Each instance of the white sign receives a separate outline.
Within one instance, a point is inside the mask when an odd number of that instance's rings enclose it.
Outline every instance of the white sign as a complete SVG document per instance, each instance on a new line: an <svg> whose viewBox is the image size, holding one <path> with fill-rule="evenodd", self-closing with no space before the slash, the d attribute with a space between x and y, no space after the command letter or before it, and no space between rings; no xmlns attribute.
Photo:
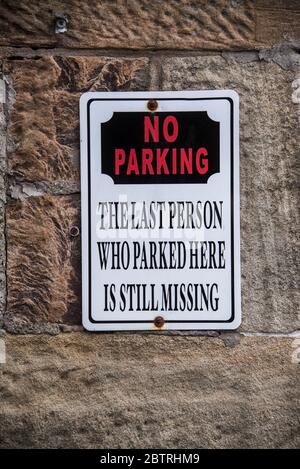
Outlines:
<svg viewBox="0 0 300 469"><path fill-rule="evenodd" d="M87 330L192 329L236 329L241 322L240 297L239 163L239 97L233 90L215 91L163 92L103 92L85 93L80 100L82 229L82 268L83 324Z"/></svg>

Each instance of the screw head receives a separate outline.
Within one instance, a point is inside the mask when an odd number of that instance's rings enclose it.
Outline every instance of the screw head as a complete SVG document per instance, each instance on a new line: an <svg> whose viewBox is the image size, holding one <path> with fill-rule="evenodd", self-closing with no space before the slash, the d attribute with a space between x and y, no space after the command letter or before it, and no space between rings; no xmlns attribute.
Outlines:
<svg viewBox="0 0 300 469"><path fill-rule="evenodd" d="M162 316L158 316L154 319L154 323L155 327L160 328L162 328L164 326L165 322L164 318Z"/></svg>
<svg viewBox="0 0 300 469"><path fill-rule="evenodd" d="M78 227L76 226L72 226L71 228L70 226L69 233L71 237L77 237L79 235L80 231Z"/></svg>
<svg viewBox="0 0 300 469"><path fill-rule="evenodd" d="M66 16L64 15L60 15L55 18L55 22L54 29L56 34L58 34L63 33L67 31L68 20Z"/></svg>
<svg viewBox="0 0 300 469"><path fill-rule="evenodd" d="M152 99L148 101L147 105L148 109L152 112L156 111L158 107L158 103L157 100L153 99Z"/></svg>

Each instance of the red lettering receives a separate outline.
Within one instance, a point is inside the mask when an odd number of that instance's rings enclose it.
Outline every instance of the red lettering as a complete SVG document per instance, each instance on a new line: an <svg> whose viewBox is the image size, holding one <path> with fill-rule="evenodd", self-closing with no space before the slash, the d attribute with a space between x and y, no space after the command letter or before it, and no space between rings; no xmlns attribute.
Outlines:
<svg viewBox="0 0 300 469"><path fill-rule="evenodd" d="M120 174L120 166L124 165L126 156L125 153L126 152L122 149L115 149L115 174L118 175Z"/></svg>
<svg viewBox="0 0 300 469"><path fill-rule="evenodd" d="M144 119L144 141L148 143L150 140L150 133L154 142L158 142L159 140L159 118L158 116L154 116L154 125L152 122L149 116L145 116Z"/></svg>
<svg viewBox="0 0 300 469"><path fill-rule="evenodd" d="M128 155L124 149L115 149L115 174L120 176L120 173L130 175L132 174L137 175L152 175L156 174L159 175L163 174L167 175L172 174L191 175L195 170L198 174L203 175L207 173L209 169L209 163L208 152L206 148L200 146L195 154L193 148L142 148L138 155L136 149L130 148Z"/></svg>
<svg viewBox="0 0 300 469"><path fill-rule="evenodd" d="M203 147L202 147L198 149L196 155L196 168L199 174L206 174L208 170L208 160L207 158L203 158L203 156L208 156L208 154L207 150Z"/></svg>
<svg viewBox="0 0 300 469"><path fill-rule="evenodd" d="M185 174L185 170L187 170L187 174L191 174L193 173L192 158L192 148L188 148L188 156L185 149L181 148L180 151L180 174Z"/></svg>
<svg viewBox="0 0 300 469"><path fill-rule="evenodd" d="M169 174L169 169L166 161L166 157L169 150L167 149L162 149L164 150L158 149L157 150L157 174L161 174L161 170L163 166L164 170L164 174Z"/></svg>
<svg viewBox="0 0 300 469"><path fill-rule="evenodd" d="M177 174L177 150L178 149L174 148L172 150L172 174Z"/></svg>
<svg viewBox="0 0 300 469"><path fill-rule="evenodd" d="M128 160L127 170L126 174L128 175L132 173L130 172L134 172L134 174L139 175L139 170L137 158L135 149L130 149Z"/></svg>
<svg viewBox="0 0 300 469"><path fill-rule="evenodd" d="M164 137L167 142L173 142L177 139L178 135L178 124L177 119L173 116L169 115L171 116L167 116L164 120L163 127L163 131ZM169 131L169 127L171 123L172 129L171 134Z"/></svg>
<svg viewBox="0 0 300 469"><path fill-rule="evenodd" d="M153 165L152 167L153 159L153 151L150 149L142 149L142 174L144 175L148 173L149 174L153 175L154 174Z"/></svg>

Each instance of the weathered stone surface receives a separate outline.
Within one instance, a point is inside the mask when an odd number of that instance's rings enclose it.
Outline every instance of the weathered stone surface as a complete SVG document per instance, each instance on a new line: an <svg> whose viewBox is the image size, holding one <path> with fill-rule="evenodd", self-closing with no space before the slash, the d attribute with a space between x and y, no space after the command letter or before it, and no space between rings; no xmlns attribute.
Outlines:
<svg viewBox="0 0 300 469"><path fill-rule="evenodd" d="M3 312L5 308L6 294L6 277L5 273L6 255L6 244L4 228L5 220L5 210L6 194L5 185L6 163L6 117L5 113L6 91L5 83L0 72L0 328L1 328Z"/></svg>
<svg viewBox="0 0 300 469"><path fill-rule="evenodd" d="M27 0L23 0L17 4L13 1L8 1L1 5L0 16L1 44L15 44L62 45L69 47L110 48L200 48L222 48L248 46L254 42L255 22L254 12L250 1L235 5L225 0L219 0L215 2L185 0L180 2L173 0L166 2L162 0L155 0L150 3L146 0L136 0L112 2L108 0L104 0L84 3L74 0L64 9L69 18L68 31L64 34L56 35L53 28L55 13L63 10L61 2L53 1L44 3L42 9L39 1L34 1L29 4Z"/></svg>
<svg viewBox="0 0 300 469"><path fill-rule="evenodd" d="M298 108L291 101L292 90L291 85L294 78L293 72L284 70L274 63L258 62L242 63L233 60L216 57L166 58L163 64L163 88L176 90L183 89L234 89L240 94L241 148L241 214L243 318L242 329L250 331L277 331L286 332L299 329L299 316L298 312L299 296L299 271L297 265L297 256L299 224L298 199L298 179L299 135Z"/></svg>
<svg viewBox="0 0 300 469"><path fill-rule="evenodd" d="M30 325L32 323L80 323L81 308L80 303L81 281L80 236L74 236L75 232L72 227L80 227L79 203L79 195L65 196L54 196L30 197L22 201L10 202L7 208L7 307L8 311L5 315L4 321L8 330L19 333L47 331L51 333L56 333L46 324L44 328Z"/></svg>
<svg viewBox="0 0 300 469"><path fill-rule="evenodd" d="M299 19L300 15L299 1L290 2L277 0L265 2L261 0L252 1L226 0L201 0L197 1L189 0L155 0L150 3L146 0L121 0L114 2L107 0L96 0L84 3L77 0L66 2L55 0L45 2L22 0L17 2L13 0L1 1L0 10L0 44L18 46L22 45L75 47L80 48L118 48L139 49L144 48L177 49L208 49L219 50L241 48L245 49L269 46L287 39L296 39L300 37ZM62 34L55 34L55 18L58 13L64 13L68 19L67 31Z"/></svg>
<svg viewBox="0 0 300 469"><path fill-rule="evenodd" d="M299 448L299 385L297 365L292 363L292 339L243 338L235 348L226 347L219 338L150 336L143 335L70 333L57 336L6 336L7 363L0 366L1 383L0 444L1 448L42 447L126 448L130 447L151 448L238 448L242 447L277 448Z"/></svg>
<svg viewBox="0 0 300 469"><path fill-rule="evenodd" d="M0 232L0 328L2 324L3 314L5 309L6 297L6 242L4 230ZM4 227L5 217L5 206L3 201L0 201L0 226Z"/></svg>
<svg viewBox="0 0 300 469"><path fill-rule="evenodd" d="M255 61L241 60L241 54L223 57L166 58L163 62L163 89L234 88L241 94L241 194L243 331L289 332L299 329L298 302L298 274L296 252L299 221L297 207L297 170L298 126L297 108L291 101L293 72L283 70L274 63L260 62L255 55ZM22 322L45 321L45 330L49 330L46 322L80 323L81 310L80 299L80 264L79 249L64 228L73 224L75 213L63 204L72 199L55 197L26 197L30 195L38 195L44 191L66 190L64 182L59 182L60 178L71 178L71 190L79 174L68 166L69 149L78 152L77 117L69 97L73 96L76 103L80 92L117 80L116 87L130 81L126 71L113 73L123 62L100 66L108 67L114 78L107 79L105 73L92 73L99 59L59 58L21 61L12 66L16 88L30 99L32 85L38 97L46 82L53 83L53 92L66 102L66 108L60 106L45 117L40 113L38 104L28 108L24 99L20 104L22 112L16 107L12 115L13 123L10 131L12 135L20 135L20 142L10 157L12 172L17 177L23 176L27 180L48 179L51 186L46 187L45 183L13 185L10 194L24 201L8 206L8 312L6 322L8 330L30 332L33 327ZM35 127L42 125L42 133L56 149L55 153L40 146L34 138L37 133ZM32 74L28 85L21 76L22 68ZM45 230L40 242L33 241L36 237L45 223ZM59 162L57 150L62 147L66 152ZM57 236L56 217L63 233L62 237ZM36 61L39 72L38 78L31 70ZM49 235L44 256L44 239L49 228ZM22 146L29 147L22 161ZM61 72L53 75L47 72L53 69ZM23 255L21 263L17 254L20 250ZM33 259L38 259L38 269L35 265ZM136 61L129 62L137 67ZM28 134L28 128L35 130ZM64 242L69 247L65 251ZM68 252L65 258L60 257Z"/></svg>
<svg viewBox="0 0 300 469"><path fill-rule="evenodd" d="M272 45L279 43L286 40L291 41L300 39L300 4L298 0L256 0L256 42L262 45L265 41Z"/></svg>
<svg viewBox="0 0 300 469"><path fill-rule="evenodd" d="M84 91L228 88L236 89L241 95L241 209L243 322L240 330L283 334L299 329L299 274L297 264L299 221L298 200L299 112L298 99L300 27L300 0L168 0L95 0L91 2L48 0L2 0L0 4L0 57L7 58L2 68L8 87L0 79L0 338L6 346L7 362L0 365L0 448L43 447L124 447L182 448L195 447L224 448L296 448L300 445L299 392L299 338L244 336L240 333L189 331L90 334L81 329L81 282L80 237L73 228L80 227L78 100ZM68 30L63 34L54 34L54 18L59 11L68 15ZM204 50L219 51L222 56L207 55ZM5 214L6 189L9 201Z"/></svg>
<svg viewBox="0 0 300 469"><path fill-rule="evenodd" d="M148 88L147 59L140 58L130 59L87 57L51 57L32 59L14 60L8 61L5 67L5 73L15 94L15 101L11 109L11 120L8 131L8 135L10 143L8 150L8 168L11 175L30 181L56 181L60 180L77 181L79 177L79 125L78 121L79 105L79 98L82 93L88 91L109 91Z"/></svg>

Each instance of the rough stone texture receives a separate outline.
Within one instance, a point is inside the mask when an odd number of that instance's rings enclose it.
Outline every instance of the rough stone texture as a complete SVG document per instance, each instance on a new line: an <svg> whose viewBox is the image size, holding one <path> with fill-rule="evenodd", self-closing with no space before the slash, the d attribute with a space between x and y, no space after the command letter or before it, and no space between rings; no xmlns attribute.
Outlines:
<svg viewBox="0 0 300 469"><path fill-rule="evenodd" d="M79 1L66 2L54 1L43 2L42 9L39 1L29 2L25 0L20 2L12 1L6 1L1 5L0 16L1 44L8 45L36 44L41 45L62 45L66 47L113 48L197 48L201 47L210 48L248 47L254 43L255 35L255 18L253 9L249 0L241 4L233 5L226 0L219 0L215 2L186 0L181 1L173 0L166 2L162 0L155 0L151 2L144 0L123 0L119 1L101 0L83 3ZM64 34L57 35L53 33L55 12L66 12L69 18L68 31Z"/></svg>
<svg viewBox="0 0 300 469"><path fill-rule="evenodd" d="M22 201L10 202L7 208L7 227L8 233L7 248L8 252L7 267L7 295L8 309L4 319L7 329L13 332L39 332L38 325L27 324L39 322L44 323L80 323L81 307L81 277L80 236L74 236L73 227L80 227L79 205L80 201L79 195L57 197L53 196L30 197ZM55 333L59 331L50 327L46 324L48 332Z"/></svg>
<svg viewBox="0 0 300 469"><path fill-rule="evenodd" d="M5 224L5 213L6 191L5 185L6 163L6 117L5 113L6 93L6 88L5 83L0 72L0 227L3 227L0 230L0 328L1 328L3 312L5 308L6 294L6 276L5 272L6 254L6 245L4 229L3 228Z"/></svg>
<svg viewBox="0 0 300 469"><path fill-rule="evenodd" d="M166 58L163 63L163 89L234 89L240 94L241 148L241 219L242 261L242 310L243 316L242 329L250 331L281 332L290 332L299 328L299 271L296 252L299 247L298 175L299 139L298 107L291 102L292 89L291 84L294 78L294 72L284 70L276 64L257 61L246 63L216 56L212 57Z"/></svg>
<svg viewBox="0 0 300 469"><path fill-rule="evenodd" d="M11 110L11 119L8 131L8 135L10 144L8 150L8 170L11 175L29 181L57 181L61 180L78 181L79 177L79 125L78 121L79 107L79 98L82 93L88 91L107 91L141 89L147 89L149 79L147 69L148 59L138 58L132 59L88 57L48 57L35 59L9 60L5 66L5 74L15 95L15 100Z"/></svg>
<svg viewBox="0 0 300 469"><path fill-rule="evenodd" d="M2 69L8 85L4 94L4 81L0 83L0 334L7 347L7 364L0 364L0 448L46 447L237 448L294 448L300 445L299 392L299 336L281 337L299 328L298 306L299 302L297 258L299 222L296 161L299 156L299 90L300 0L153 0L94 0L89 2L48 0L1 0L0 5L0 57L5 58ZM80 226L78 104L79 96L86 91L233 88L241 95L241 210L243 322L239 332L197 331L92 334L82 330L81 322L80 235L72 228ZM69 20L65 34L54 34L54 20L57 13L66 13ZM7 279L3 275L7 255Z"/></svg>
<svg viewBox="0 0 300 469"><path fill-rule="evenodd" d="M142 448L222 448L227 447L290 448L299 447L300 440L298 407L299 401L299 378L297 366L291 362L292 339L245 338L234 348L226 347L220 339L200 337L176 337L115 334L90 334L78 332L56 336L6 336L7 363L0 366L1 384L0 447L27 447Z"/></svg>
<svg viewBox="0 0 300 469"><path fill-rule="evenodd" d="M233 0L168 0L154 0L150 2L146 0L94 0L90 2L82 2L78 0L63 2L55 0L42 1L36 0L29 1L3 0L0 6L0 44L18 46L22 45L75 47L76 48L104 48L135 49L148 48L171 49L210 49L217 50L267 47L287 39L300 39L300 11L299 2L295 1ZM55 35L55 18L58 13L64 13L69 20L66 33Z"/></svg>
<svg viewBox="0 0 300 469"><path fill-rule="evenodd" d="M44 193L62 194L77 191L78 169L71 169L71 156L78 153L78 123L77 110L79 93L88 89L111 88L136 86L135 71L142 69L138 79L145 75L145 59L107 61L97 58L55 58L15 61L8 63L7 68L17 93L9 134L15 145L8 159L13 178L35 181L41 179L46 181L12 183L9 194L22 202L10 204L8 210L8 312L5 319L8 330L15 332L57 332L49 323L79 324L81 320L79 237L77 249L66 228L73 224L75 209L69 210L69 202L78 199L54 197L38 197ZM250 58L239 53L224 56L165 58L162 67L162 88L167 89L185 89L228 88L236 89L241 94L241 215L243 319L241 330L265 332L291 332L299 328L299 317L297 306L299 297L298 284L299 277L296 252L299 221L297 207L298 193L297 189L298 109L291 101L294 72L283 69L273 62L259 61L257 54L249 63ZM49 99L49 94L58 105L52 104L51 111L44 116L40 107L40 99ZM103 72L103 67L113 70L113 79ZM50 146L39 144L40 133ZM47 256L43 253L47 230L49 234L46 246ZM40 237L39 231L45 222L44 237ZM64 109L63 97L71 106ZM30 323L43 322L43 328ZM30 81L24 81L24 76L30 76ZM28 106L27 98L34 103ZM20 263L19 250L23 256Z"/></svg>
<svg viewBox="0 0 300 469"><path fill-rule="evenodd" d="M300 4L298 0L255 0L256 20L256 40L261 45L264 41L268 41L269 45L279 43L285 40L300 40Z"/></svg>

